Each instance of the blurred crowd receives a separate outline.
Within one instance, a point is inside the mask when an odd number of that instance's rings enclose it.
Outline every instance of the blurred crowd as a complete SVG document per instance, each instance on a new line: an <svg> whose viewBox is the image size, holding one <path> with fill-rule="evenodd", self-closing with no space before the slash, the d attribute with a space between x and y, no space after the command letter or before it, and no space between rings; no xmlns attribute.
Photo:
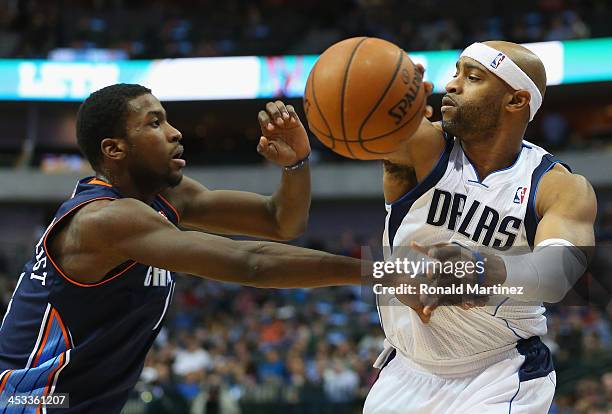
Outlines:
<svg viewBox="0 0 612 414"><path fill-rule="evenodd" d="M0 57L47 58L50 52L62 48L85 49L112 49L118 51L118 55L135 59L204 56L251 55L270 55L294 53L319 53L334 42L346 37L367 35L384 38L395 42L408 51L460 48L476 40L500 38L517 42L562 40L609 36L612 13L607 0L522 0L504 3L485 0L475 0L468 3L449 0L418 1L414 0L269 0L212 2L155 0L151 1L101 0L82 1L0 0Z"/></svg>
<svg viewBox="0 0 612 414"><path fill-rule="evenodd" d="M231 414L314 413L347 414L360 413L364 398L379 373L371 366L382 347L383 335L375 305L356 287L281 290L249 288L180 276L171 309L164 327L148 357L140 380L124 410L124 414L207 413ZM557 374L557 393L551 414L604 414L612 411L612 309L595 306L549 306L547 312L549 332L543 339L554 355ZM306 245L357 257L361 251L359 239L347 233L335 245L311 240ZM15 282L15 277L5 277L0 277L0 316L6 307Z"/></svg>

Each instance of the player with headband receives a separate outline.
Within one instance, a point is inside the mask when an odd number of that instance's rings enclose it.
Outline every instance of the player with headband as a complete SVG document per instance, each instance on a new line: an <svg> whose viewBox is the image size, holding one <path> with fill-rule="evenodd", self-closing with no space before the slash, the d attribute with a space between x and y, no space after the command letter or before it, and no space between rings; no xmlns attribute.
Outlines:
<svg viewBox="0 0 612 414"><path fill-rule="evenodd" d="M448 84L442 102L442 123L432 123L424 118L416 133L406 139L401 148L384 161L384 191L388 213L383 238L389 256L402 256L402 247L412 247L441 261L484 263L482 271L474 271L465 279L487 288L495 286L520 288L502 296L467 297L399 295L378 295L379 313L386 337L384 350L374 365L382 370L365 402L364 414L509 413L548 413L554 394L556 379L550 353L539 337L547 332L542 303L560 301L585 269L587 258L581 246L593 246L596 199L592 187L583 177L573 174L568 166L541 148L523 139L526 129L541 106L546 88L546 73L543 63L532 51L520 45L500 40L472 44L463 51L456 65L456 73ZM438 285L457 278L429 274L429 283ZM522 247L524 254L504 255L500 252L515 253Z"/></svg>

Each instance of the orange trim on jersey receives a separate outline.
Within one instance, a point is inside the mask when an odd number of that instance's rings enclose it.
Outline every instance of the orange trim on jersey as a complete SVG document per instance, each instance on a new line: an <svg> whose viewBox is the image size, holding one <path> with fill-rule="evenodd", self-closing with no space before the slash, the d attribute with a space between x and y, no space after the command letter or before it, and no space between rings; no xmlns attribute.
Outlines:
<svg viewBox="0 0 612 414"><path fill-rule="evenodd" d="M86 183L89 184L100 185L108 187L112 187L112 185L108 183L103 181L96 178L94 178L88 182Z"/></svg>
<svg viewBox="0 0 612 414"><path fill-rule="evenodd" d="M181 222L180 221L180 216L178 212L172 204L165 198L160 194L158 194L159 198L173 211L177 218L177 221Z"/></svg>
<svg viewBox="0 0 612 414"><path fill-rule="evenodd" d="M115 279L122 275L127 271L137 264L137 262L133 262L127 267L123 270L117 274L107 279L105 279L99 282L91 284L86 284L75 281L62 274L62 275L67 281L80 287L90 288L91 287L96 287L102 285Z"/></svg>
<svg viewBox="0 0 612 414"><path fill-rule="evenodd" d="M80 287L95 287L106 283L118 277L137 264L136 262L132 263L125 269L116 275L96 283L90 284L81 283L73 280L64 273L55 262L52 258L47 248L47 239L55 226L74 211L83 206L94 201L101 200L114 200L117 198L111 197L98 197L83 202L72 208L58 219L49 229L43 240L43 247L47 257L57 272L66 280L71 283Z"/></svg>
<svg viewBox="0 0 612 414"><path fill-rule="evenodd" d="M60 326L66 347L66 350L71 349L70 337L61 317L58 312L54 309L53 308L53 312L55 312L55 316Z"/></svg>
<svg viewBox="0 0 612 414"><path fill-rule="evenodd" d="M14 371L15 370L11 370L7 372L2 382L1 384L0 382L0 394L1 394L8 380L8 379Z"/></svg>

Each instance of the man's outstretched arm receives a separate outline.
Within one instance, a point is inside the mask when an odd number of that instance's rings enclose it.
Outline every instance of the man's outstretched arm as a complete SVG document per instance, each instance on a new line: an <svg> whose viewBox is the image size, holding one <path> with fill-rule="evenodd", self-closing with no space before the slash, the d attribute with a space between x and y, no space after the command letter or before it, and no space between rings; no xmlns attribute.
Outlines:
<svg viewBox="0 0 612 414"><path fill-rule="evenodd" d="M112 202L95 212L83 225L82 233L91 235L86 243L98 251L104 251L116 265L130 259L145 264L173 271L186 273L221 281L237 283L256 287L281 288L317 287L360 283L361 260L278 243L253 241L237 241L196 231L182 231L142 202L134 199L120 199Z"/></svg>

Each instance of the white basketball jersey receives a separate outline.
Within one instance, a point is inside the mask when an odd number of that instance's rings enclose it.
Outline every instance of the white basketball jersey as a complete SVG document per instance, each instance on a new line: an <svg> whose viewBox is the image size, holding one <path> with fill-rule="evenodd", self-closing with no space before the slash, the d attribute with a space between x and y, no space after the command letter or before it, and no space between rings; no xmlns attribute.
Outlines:
<svg viewBox="0 0 612 414"><path fill-rule="evenodd" d="M538 218L535 209L535 195L541 177L559 161L540 147L524 141L519 155L512 166L492 173L482 181L463 151L460 141L445 134L446 147L435 167L423 181L394 203L388 205L383 242L387 252L401 246L409 246L411 240L426 245L457 240L472 245L486 246L500 250L521 246L533 247ZM546 321L541 304L526 304L502 297L493 305L466 310L453 306L443 306L435 309L429 324L423 324L413 310L400 304L394 296L380 295L378 300L381 323L389 343L411 361L432 372L440 374L464 374L471 370L476 370L497 362L513 352L518 339L546 334Z"/></svg>

